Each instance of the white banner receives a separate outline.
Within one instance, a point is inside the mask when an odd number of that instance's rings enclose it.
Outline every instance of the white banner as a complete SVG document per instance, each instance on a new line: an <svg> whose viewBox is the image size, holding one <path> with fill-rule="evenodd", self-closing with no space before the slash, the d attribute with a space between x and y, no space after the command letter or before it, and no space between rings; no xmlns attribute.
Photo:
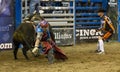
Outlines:
<svg viewBox="0 0 120 72"><path fill-rule="evenodd" d="M62 28L64 29L53 29L53 32L55 36L55 40L58 46L59 45L73 45L73 40L74 42L73 37L73 29L66 29Z"/></svg>
<svg viewBox="0 0 120 72"><path fill-rule="evenodd" d="M76 29L76 41L84 40L97 39L99 35L100 37L102 34L102 32L101 31L97 32L96 33L96 29Z"/></svg>

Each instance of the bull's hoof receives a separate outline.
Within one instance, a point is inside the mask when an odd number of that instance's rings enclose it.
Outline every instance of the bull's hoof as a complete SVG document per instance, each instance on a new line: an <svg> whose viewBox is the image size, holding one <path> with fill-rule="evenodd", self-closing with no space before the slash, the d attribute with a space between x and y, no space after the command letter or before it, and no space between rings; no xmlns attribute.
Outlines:
<svg viewBox="0 0 120 72"><path fill-rule="evenodd" d="M31 59L26 59L28 61Z"/></svg>
<svg viewBox="0 0 120 72"><path fill-rule="evenodd" d="M26 60L30 60L27 56L26 59Z"/></svg>
<svg viewBox="0 0 120 72"><path fill-rule="evenodd" d="M18 58L14 58L14 60L18 60Z"/></svg>

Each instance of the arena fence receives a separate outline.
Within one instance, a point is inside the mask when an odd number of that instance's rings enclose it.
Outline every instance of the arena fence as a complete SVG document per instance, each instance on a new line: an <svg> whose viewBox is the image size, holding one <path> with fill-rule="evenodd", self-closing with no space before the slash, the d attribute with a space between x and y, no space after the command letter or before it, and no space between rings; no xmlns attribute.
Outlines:
<svg viewBox="0 0 120 72"><path fill-rule="evenodd" d="M50 23L53 28L54 33L55 35L56 43L59 45L73 45L74 43L74 34L73 36L74 30L74 12L73 14L74 4L73 6L74 2L73 0L63 0L65 1L59 0L55 0L51 1L47 0L40 0L40 7L43 11L44 9L44 13L40 15L43 17ZM29 0L22 0L21 7L22 5L22 9L21 13L22 12L21 16L21 20L29 14L29 2L30 4Z"/></svg>
<svg viewBox="0 0 120 72"><path fill-rule="evenodd" d="M61 0L40 0L40 8L45 11L44 12L44 13L40 15L45 18L53 27L53 28L55 35L56 43L59 45L72 45L78 43L82 41L85 41L96 40L99 35L103 35L102 34L101 32L96 32L95 29L99 28L101 23L100 22L100 17L98 17L97 12L98 9L103 8L105 10L109 9L108 8L108 0L63 0L65 1ZM18 23L22 22L22 19L27 16L28 13L29 15L29 0L16 0L16 3L19 2L21 3L16 4L18 9L16 16L18 17L16 21L17 21L17 26L19 25ZM120 37L120 33L119 36L117 37ZM120 38L119 39L120 41Z"/></svg>
<svg viewBox="0 0 120 72"><path fill-rule="evenodd" d="M75 39L76 37L76 42L92 40L97 40L98 36L103 34L100 32L96 32L96 28L97 29L100 27L101 23L100 18L97 13L98 10L102 8L102 9L107 10L107 5L108 7L107 2L108 4L107 0L76 0L75 3L75 34L76 32L75 36L76 35Z"/></svg>

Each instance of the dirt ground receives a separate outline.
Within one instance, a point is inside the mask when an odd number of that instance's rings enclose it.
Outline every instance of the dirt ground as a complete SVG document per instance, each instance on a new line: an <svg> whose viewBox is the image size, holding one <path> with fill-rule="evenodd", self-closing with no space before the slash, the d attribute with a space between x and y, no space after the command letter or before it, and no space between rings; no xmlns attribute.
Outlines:
<svg viewBox="0 0 120 72"><path fill-rule="evenodd" d="M40 56L36 58L32 56L32 55L29 50L28 52L30 59L29 61L26 60L22 54L22 52L20 48L18 54L19 59L18 60L14 60L13 57L13 50L1 51L0 52L0 72L120 72L120 43L116 42L108 42L110 43L105 43L105 54L103 55L99 55L94 52L96 49L96 43L82 43L78 45L72 46L70 46L60 47L68 57L69 59L63 62L64 61L55 61L55 63L50 65L47 60L44 56Z"/></svg>

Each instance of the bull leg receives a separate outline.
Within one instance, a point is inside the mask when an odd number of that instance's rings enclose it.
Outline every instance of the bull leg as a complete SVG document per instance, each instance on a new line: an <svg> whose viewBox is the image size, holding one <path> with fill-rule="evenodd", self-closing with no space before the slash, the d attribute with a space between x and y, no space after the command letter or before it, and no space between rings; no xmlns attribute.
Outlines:
<svg viewBox="0 0 120 72"><path fill-rule="evenodd" d="M19 43L15 42L13 42L14 44L14 49L13 53L14 55L14 59L18 59L17 56L18 49L19 47Z"/></svg>
<svg viewBox="0 0 120 72"><path fill-rule="evenodd" d="M51 48L48 52L47 57L50 64L52 64L54 61L53 48Z"/></svg>
<svg viewBox="0 0 120 72"><path fill-rule="evenodd" d="M23 47L22 50L23 54L28 61L29 59L27 55L27 49L24 45L24 49Z"/></svg>

